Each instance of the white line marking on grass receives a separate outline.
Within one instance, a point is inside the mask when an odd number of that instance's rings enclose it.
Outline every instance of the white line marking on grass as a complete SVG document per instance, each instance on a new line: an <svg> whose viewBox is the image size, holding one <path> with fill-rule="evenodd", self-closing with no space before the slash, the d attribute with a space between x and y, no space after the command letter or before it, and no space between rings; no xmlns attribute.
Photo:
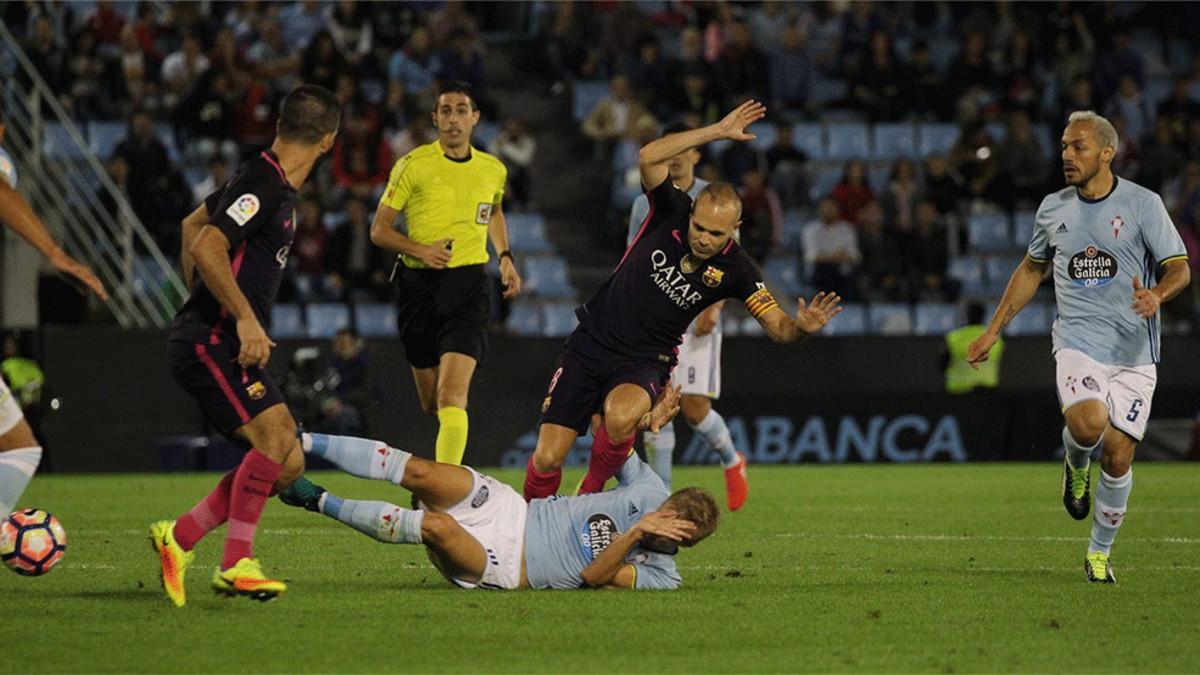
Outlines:
<svg viewBox="0 0 1200 675"><path fill-rule="evenodd" d="M777 533L776 537L791 538L869 540L920 541L1017 541L1032 542L1036 541L1049 542L1088 542L1088 537L1038 536L983 535L963 534L959 535L945 534L884 534L862 533L845 534L827 533ZM1181 537L1122 537L1123 542L1163 543L1182 544L1188 545L1200 544L1200 539Z"/></svg>
<svg viewBox="0 0 1200 675"><path fill-rule="evenodd" d="M1009 573L1018 572L1069 572L1073 574L1077 571L1074 567L1069 568L1048 566L1006 567L945 567L934 570L925 567L908 570L901 566L880 564L875 566L837 565L813 565L779 566L770 565L759 567L731 564L726 565L677 565L679 570L728 571L738 570L743 574L760 572L793 571L797 572L820 571L879 572L889 570L888 574L904 573L923 574L933 571L956 572ZM1122 571L1177 571L1200 572L1200 566L1149 565L1145 566L1127 565L1119 565Z"/></svg>

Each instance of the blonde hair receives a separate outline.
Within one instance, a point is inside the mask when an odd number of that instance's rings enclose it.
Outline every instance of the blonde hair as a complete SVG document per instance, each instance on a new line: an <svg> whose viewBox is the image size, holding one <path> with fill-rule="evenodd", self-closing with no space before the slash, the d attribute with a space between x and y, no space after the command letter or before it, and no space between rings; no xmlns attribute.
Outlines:
<svg viewBox="0 0 1200 675"><path fill-rule="evenodd" d="M674 511L679 518L689 521L696 526L689 541L680 543L684 546L691 546L707 537L714 532L717 527L719 519L719 509L714 498L706 491L697 487L688 487L680 490L671 495L660 508L664 510Z"/></svg>
<svg viewBox="0 0 1200 675"><path fill-rule="evenodd" d="M1119 136L1114 126L1104 117L1091 110L1073 111L1068 118L1069 124L1080 123L1089 123L1093 125L1100 148L1111 147L1116 150L1119 143Z"/></svg>

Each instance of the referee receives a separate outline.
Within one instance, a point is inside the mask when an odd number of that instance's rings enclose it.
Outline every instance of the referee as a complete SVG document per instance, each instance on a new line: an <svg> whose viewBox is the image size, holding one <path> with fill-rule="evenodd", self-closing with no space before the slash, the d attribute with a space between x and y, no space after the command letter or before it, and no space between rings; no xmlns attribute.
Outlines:
<svg viewBox="0 0 1200 675"><path fill-rule="evenodd" d="M439 134L437 141L416 148L396 162L372 224L371 237L374 244L399 255L394 275L399 291L398 323L401 340L411 366L422 410L431 414L436 410L439 423L435 458L440 462L461 464L468 436L467 396L472 375L485 356L489 318L488 284L485 269L488 237L497 252L505 299L517 296L522 286L508 247L507 226L500 206L508 171L499 159L470 146L470 137L481 116L468 84L450 81L441 86L432 117ZM406 211L407 236L393 227L400 211Z"/></svg>

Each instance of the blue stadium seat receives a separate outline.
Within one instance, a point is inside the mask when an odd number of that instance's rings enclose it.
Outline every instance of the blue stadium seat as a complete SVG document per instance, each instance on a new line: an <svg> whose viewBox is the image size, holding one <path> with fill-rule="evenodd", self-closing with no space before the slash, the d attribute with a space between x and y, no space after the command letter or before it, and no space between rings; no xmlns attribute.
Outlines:
<svg viewBox="0 0 1200 675"><path fill-rule="evenodd" d="M773 255L766 260L763 270L768 286L779 293L791 298L799 294L802 286L801 273L801 264L797 256L787 255Z"/></svg>
<svg viewBox="0 0 1200 675"><path fill-rule="evenodd" d="M1156 110L1158 105L1168 98L1172 92L1173 86L1170 78L1163 76L1147 78L1144 94L1145 99L1150 105L1152 110Z"/></svg>
<svg viewBox="0 0 1200 675"><path fill-rule="evenodd" d="M161 141L165 145L170 161L177 164L181 158L181 154L176 144L175 133L171 124L167 122L158 122L154 124L155 134Z"/></svg>
<svg viewBox="0 0 1200 675"><path fill-rule="evenodd" d="M842 305L842 311L828 323L822 331L822 335L837 336L853 336L864 335L867 331L867 313L864 305L850 303Z"/></svg>
<svg viewBox="0 0 1200 675"><path fill-rule="evenodd" d="M1022 261L1022 257L1009 255L988 257L985 263L985 274L987 285L993 292L1002 292L1007 284L1013 272Z"/></svg>
<svg viewBox="0 0 1200 675"><path fill-rule="evenodd" d="M869 129L866 124L852 123L834 123L827 126L829 158L840 160L861 159L865 160L870 157L869 138Z"/></svg>
<svg viewBox="0 0 1200 675"><path fill-rule="evenodd" d="M89 147L98 158L103 162L110 159L117 145L126 135L127 125L123 122L110 122L94 121L89 123L88 128Z"/></svg>
<svg viewBox="0 0 1200 675"><path fill-rule="evenodd" d="M350 307L343 303L314 303L307 306L306 311L307 335L311 338L332 338L341 329L351 326Z"/></svg>
<svg viewBox="0 0 1200 675"><path fill-rule="evenodd" d="M776 142L778 131L775 125L768 122L761 121L751 126L750 131L757 137L749 143L754 149L764 151L768 149Z"/></svg>
<svg viewBox="0 0 1200 675"><path fill-rule="evenodd" d="M288 303L274 304L271 311L271 325L268 334L273 338L295 338L304 337L306 334L302 309L300 305Z"/></svg>
<svg viewBox="0 0 1200 675"><path fill-rule="evenodd" d="M71 160L79 160L85 157L85 149L77 144L63 124L55 122L49 122L44 125L43 136L43 145L42 150L45 156L52 159ZM84 131L80 130L81 136Z"/></svg>
<svg viewBox="0 0 1200 675"><path fill-rule="evenodd" d="M573 83L572 108L575 119L581 121L586 118L598 102L606 96L609 90L609 83L604 80L596 80L586 81L580 80Z"/></svg>
<svg viewBox="0 0 1200 675"><path fill-rule="evenodd" d="M814 172L810 186L810 195L813 201L815 202L830 195L833 189L841 179L844 172L843 167L830 165L819 168Z"/></svg>
<svg viewBox="0 0 1200 675"><path fill-rule="evenodd" d="M1031 239L1035 223L1036 211L1018 211L1013 216L1013 241L1014 249L1026 250Z"/></svg>
<svg viewBox="0 0 1200 675"><path fill-rule="evenodd" d="M1008 214L989 214L971 214L968 218L967 227L971 251L988 253L1008 251L1012 248L1012 238L1010 232Z"/></svg>
<svg viewBox="0 0 1200 675"><path fill-rule="evenodd" d="M958 327L960 322L958 308L954 303L918 303L915 309L915 315L914 334L923 336L934 335L944 335Z"/></svg>
<svg viewBox="0 0 1200 675"><path fill-rule="evenodd" d="M1046 157L1057 157L1060 153L1061 144L1060 137L1061 129L1057 131L1052 131L1048 124L1040 123L1032 126L1032 133Z"/></svg>
<svg viewBox="0 0 1200 675"><path fill-rule="evenodd" d="M918 130L918 151L921 159L933 154L942 154L948 152L957 140L960 134L959 126L952 123L923 123Z"/></svg>
<svg viewBox="0 0 1200 675"><path fill-rule="evenodd" d="M396 335L398 330L396 305L392 303L357 303L354 308L355 321L357 332L363 337L391 337Z"/></svg>
<svg viewBox="0 0 1200 675"><path fill-rule="evenodd" d="M967 294L978 294L984 291L984 277L983 264L979 257L968 255L955 258L950 261L948 268L948 276L958 280L962 285L962 291Z"/></svg>
<svg viewBox="0 0 1200 675"><path fill-rule="evenodd" d="M782 225L781 244L786 250L794 252L801 252L803 247L803 227L814 218L813 213L801 210L793 209L785 212Z"/></svg>
<svg viewBox="0 0 1200 675"><path fill-rule="evenodd" d="M815 77L811 82L808 101L814 107L821 108L845 100L849 92L848 83L843 79L831 79L823 77Z"/></svg>
<svg viewBox="0 0 1200 675"><path fill-rule="evenodd" d="M509 237L509 243L512 250L525 253L546 253L551 252L555 249L546 236L544 217L539 213L505 213Z"/></svg>
<svg viewBox="0 0 1200 675"><path fill-rule="evenodd" d="M1037 302L1031 302L1022 309L1009 323L1005 330L1005 334L1014 336L1035 335L1046 335L1050 333L1055 315L1053 307L1045 303Z"/></svg>
<svg viewBox="0 0 1200 675"><path fill-rule="evenodd" d="M891 179L892 168L890 163L872 163L868 165L867 176L868 186L878 195L883 194L887 189L889 180Z"/></svg>
<svg viewBox="0 0 1200 675"><path fill-rule="evenodd" d="M541 312L538 304L530 302L515 302L511 306L506 325L508 331L517 336L534 337L541 335Z"/></svg>
<svg viewBox="0 0 1200 675"><path fill-rule="evenodd" d="M569 281L566 263L561 257L555 256L528 257L525 262L525 275L524 282L529 292L540 297L562 297L573 296L575 292Z"/></svg>
<svg viewBox="0 0 1200 675"><path fill-rule="evenodd" d="M500 123L489 121L481 121L475 127L472 134L472 145L479 148L486 150L491 141L502 131Z"/></svg>
<svg viewBox="0 0 1200 675"><path fill-rule="evenodd" d="M576 304L567 302L552 302L542 306L542 316L541 335L548 337L565 337L575 330L578 322L575 314Z"/></svg>
<svg viewBox="0 0 1200 675"><path fill-rule="evenodd" d="M913 318L912 311L909 305L901 303L875 303L870 305L868 313L870 327L872 332L880 335L897 336L910 335L913 330Z"/></svg>
<svg viewBox="0 0 1200 675"><path fill-rule="evenodd" d="M824 160L827 154L824 140L825 136L823 126L817 123L798 123L793 125L793 145L807 154L810 160Z"/></svg>
<svg viewBox="0 0 1200 675"><path fill-rule="evenodd" d="M911 123L882 123L874 125L874 159L890 160L916 156L915 129Z"/></svg>

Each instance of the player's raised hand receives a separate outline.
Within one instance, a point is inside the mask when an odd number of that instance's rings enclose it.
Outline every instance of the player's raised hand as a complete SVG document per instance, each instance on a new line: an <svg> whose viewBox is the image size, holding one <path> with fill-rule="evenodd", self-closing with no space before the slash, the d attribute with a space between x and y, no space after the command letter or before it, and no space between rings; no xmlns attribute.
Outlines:
<svg viewBox="0 0 1200 675"><path fill-rule="evenodd" d="M430 243L421 250L418 257L429 267L433 269L443 269L447 267L452 257L451 239L442 239Z"/></svg>
<svg viewBox="0 0 1200 675"><path fill-rule="evenodd" d="M985 331L984 334L972 341L968 347L966 357L967 362L973 369L978 370L980 363L988 360L991 349L997 340L997 336Z"/></svg>
<svg viewBox="0 0 1200 675"><path fill-rule="evenodd" d="M747 141L755 139L756 135L744 131L750 124L763 118L767 111L763 104L754 100L749 100L734 109L723 119L717 124L724 138L737 141Z"/></svg>
<svg viewBox="0 0 1200 675"><path fill-rule="evenodd" d="M269 360L271 350L276 344L269 338L256 318L252 317L239 320L236 325L237 332L240 343L240 350L236 361L244 368L252 366L264 368Z"/></svg>
<svg viewBox="0 0 1200 675"><path fill-rule="evenodd" d="M1139 276L1134 276L1133 281L1133 295L1132 308L1139 317L1146 319L1153 317L1158 313L1161 304L1161 300L1158 295L1151 290L1143 287Z"/></svg>
<svg viewBox="0 0 1200 675"><path fill-rule="evenodd" d="M676 416L680 410L681 386L674 386L669 381L656 400L653 407L643 418L644 423L638 426L643 429L648 429L652 432L656 433Z"/></svg>
<svg viewBox="0 0 1200 675"><path fill-rule="evenodd" d="M664 537L672 541L679 542L689 538L695 530L695 524L690 521L679 518L677 514L671 511L664 510L647 513L635 526L644 534L650 534Z"/></svg>
<svg viewBox="0 0 1200 675"><path fill-rule="evenodd" d="M522 286L522 280L513 263L510 257L507 256L500 259L499 265L501 281L503 288L503 298L510 299L515 297L521 292Z"/></svg>
<svg viewBox="0 0 1200 675"><path fill-rule="evenodd" d="M840 296L835 293L818 292L813 298L811 304L807 305L803 297L799 298L795 322L797 327L809 334L820 331L834 316L842 310Z"/></svg>
<svg viewBox="0 0 1200 675"><path fill-rule="evenodd" d="M80 263L66 253L59 251L56 255L50 256L49 261L58 272L69 277L72 281L85 295L88 290L93 291L102 301L107 301L109 296L102 282L98 279L90 268Z"/></svg>

